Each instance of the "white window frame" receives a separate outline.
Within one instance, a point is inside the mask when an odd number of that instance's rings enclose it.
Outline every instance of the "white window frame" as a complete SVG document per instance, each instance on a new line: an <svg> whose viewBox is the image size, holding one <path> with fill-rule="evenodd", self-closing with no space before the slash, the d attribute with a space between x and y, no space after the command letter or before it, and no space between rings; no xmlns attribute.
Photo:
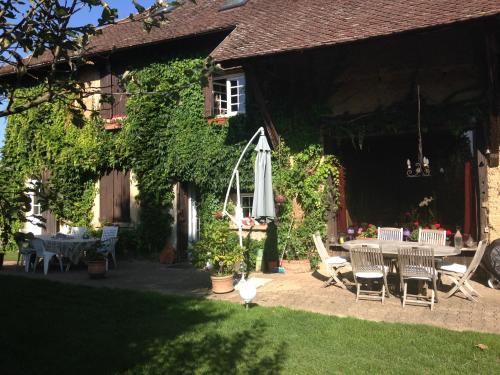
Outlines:
<svg viewBox="0 0 500 375"><path fill-rule="evenodd" d="M231 117L240 114L244 114L246 110L246 82L244 73L237 73L223 76L217 76L213 78L213 110L217 117ZM222 100L218 100L216 96L215 86L221 81L225 81L226 99L226 113L222 113L222 105L221 107ZM235 88L239 89L236 95L231 95L231 88ZM237 81L237 86L231 87L231 81L235 80ZM238 105L238 109L235 111L232 110L233 105Z"/></svg>
<svg viewBox="0 0 500 375"><path fill-rule="evenodd" d="M252 210L253 206L253 198L254 194L252 193L240 193L241 199L241 203L242 211L244 212L245 209L249 209L249 213L250 214L246 215L243 214L244 219L246 217L251 217ZM251 206L248 206L244 205L244 198L251 198Z"/></svg>

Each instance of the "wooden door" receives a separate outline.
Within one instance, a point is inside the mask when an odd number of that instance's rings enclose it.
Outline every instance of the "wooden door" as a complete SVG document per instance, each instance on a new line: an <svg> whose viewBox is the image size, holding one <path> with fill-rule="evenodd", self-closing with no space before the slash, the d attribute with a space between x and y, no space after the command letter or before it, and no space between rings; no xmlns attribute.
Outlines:
<svg viewBox="0 0 500 375"><path fill-rule="evenodd" d="M59 228L58 223L56 217L49 209L40 213L44 220L44 227L42 227L42 234L53 234L57 233ZM48 184L51 176L50 170L44 169L41 175L42 179L42 183L44 186Z"/></svg>

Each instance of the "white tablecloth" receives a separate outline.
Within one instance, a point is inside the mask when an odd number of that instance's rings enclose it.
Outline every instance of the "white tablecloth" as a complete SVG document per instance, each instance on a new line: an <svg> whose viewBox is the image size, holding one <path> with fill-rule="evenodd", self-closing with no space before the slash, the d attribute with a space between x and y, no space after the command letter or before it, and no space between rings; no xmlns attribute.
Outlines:
<svg viewBox="0 0 500 375"><path fill-rule="evenodd" d="M41 235L35 237L43 240L47 251L55 252L60 255L69 259L73 264L77 264L80 259L82 251L89 248L100 240L97 238L73 238L69 237L63 238L58 238L52 235Z"/></svg>

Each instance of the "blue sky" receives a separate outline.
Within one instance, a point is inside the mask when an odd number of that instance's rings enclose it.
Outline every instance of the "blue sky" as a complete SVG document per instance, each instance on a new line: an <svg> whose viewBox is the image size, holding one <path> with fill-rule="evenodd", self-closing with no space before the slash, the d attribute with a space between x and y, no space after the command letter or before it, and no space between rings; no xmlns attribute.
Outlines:
<svg viewBox="0 0 500 375"><path fill-rule="evenodd" d="M108 4L112 7L118 9L119 18L127 17L130 13L134 13L135 9L132 4L132 0L107 0ZM91 12L87 11L78 13L75 16L72 20L73 25L77 25L91 23L96 23L101 13L95 9ZM0 146L3 145L6 122L6 118L0 118ZM151 6L154 2L154 0L139 0L140 4L146 7Z"/></svg>

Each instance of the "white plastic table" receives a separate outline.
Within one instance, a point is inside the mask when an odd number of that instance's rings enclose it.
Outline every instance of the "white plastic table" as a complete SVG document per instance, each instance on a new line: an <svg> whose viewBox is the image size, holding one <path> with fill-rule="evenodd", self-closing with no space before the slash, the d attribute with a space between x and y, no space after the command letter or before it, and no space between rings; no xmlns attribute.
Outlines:
<svg viewBox="0 0 500 375"><path fill-rule="evenodd" d="M349 251L350 248L364 244L370 245L371 244L375 244L379 245L384 255L398 255L398 248L402 247L417 246L425 246L433 248L435 257L445 257L452 256L460 254L461 250L451 246L441 246L424 244L420 244L416 242L404 241L381 240L375 239L368 240L355 240L347 241L339 246Z"/></svg>
<svg viewBox="0 0 500 375"><path fill-rule="evenodd" d="M39 235L34 237L41 239L51 249L50 251L56 250L57 254L67 258L74 264L78 263L80 259L82 251L89 248L100 240L97 238L77 238L69 236L63 237L57 237L53 235ZM67 268L69 270L69 264Z"/></svg>

